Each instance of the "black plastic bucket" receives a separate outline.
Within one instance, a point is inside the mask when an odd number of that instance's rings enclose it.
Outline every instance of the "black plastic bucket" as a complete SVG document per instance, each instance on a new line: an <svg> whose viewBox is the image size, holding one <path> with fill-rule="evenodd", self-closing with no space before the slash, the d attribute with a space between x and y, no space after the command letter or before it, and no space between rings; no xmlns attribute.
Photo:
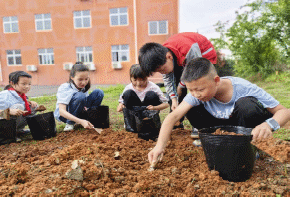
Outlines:
<svg viewBox="0 0 290 197"><path fill-rule="evenodd" d="M16 119L7 120L3 119L1 119L0 122L0 145L9 143L14 142L16 142Z"/></svg>
<svg viewBox="0 0 290 197"><path fill-rule="evenodd" d="M144 110L136 112L135 118L136 120L136 127L139 139L140 138L146 140L154 140L158 137L161 126L160 116L159 115L159 111L157 110Z"/></svg>
<svg viewBox="0 0 290 197"><path fill-rule="evenodd" d="M199 130L199 135L209 169L218 171L220 176L225 180L236 182L242 182L248 180L252 174L255 161L255 149L251 144L252 136L251 134L252 128L246 128L238 126L215 126L217 127L206 128ZM219 128L226 131L241 134L244 136L232 135L211 135Z"/></svg>
<svg viewBox="0 0 290 197"><path fill-rule="evenodd" d="M54 116L53 112L46 112L48 113L39 114L34 116L26 117L28 125L30 129L33 139L38 140L42 140L46 138L50 138L56 136L56 125Z"/></svg>
<svg viewBox="0 0 290 197"><path fill-rule="evenodd" d="M93 124L95 128L109 128L109 106L104 106L102 105L95 108L92 108L87 111L87 120Z"/></svg>

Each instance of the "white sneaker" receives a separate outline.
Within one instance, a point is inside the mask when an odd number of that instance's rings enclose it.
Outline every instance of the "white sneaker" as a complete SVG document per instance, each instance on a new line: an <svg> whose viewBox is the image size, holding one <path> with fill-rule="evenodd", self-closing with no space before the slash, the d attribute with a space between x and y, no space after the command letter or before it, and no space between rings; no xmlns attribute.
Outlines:
<svg viewBox="0 0 290 197"><path fill-rule="evenodd" d="M67 123L63 131L64 131L67 132L65 131L70 131L74 129L74 125L68 124Z"/></svg>

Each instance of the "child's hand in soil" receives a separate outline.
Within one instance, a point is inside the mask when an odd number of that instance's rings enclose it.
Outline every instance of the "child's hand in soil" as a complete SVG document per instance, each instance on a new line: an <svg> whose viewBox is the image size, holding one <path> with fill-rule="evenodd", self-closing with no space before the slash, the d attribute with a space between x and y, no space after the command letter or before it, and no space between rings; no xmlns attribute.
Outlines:
<svg viewBox="0 0 290 197"><path fill-rule="evenodd" d="M146 109L151 110L158 110L156 109L155 108L155 107L151 105L150 105L146 107L148 108Z"/></svg>
<svg viewBox="0 0 290 197"><path fill-rule="evenodd" d="M25 111L18 109L10 109L10 115L19 116L24 114L28 112L26 111Z"/></svg>
<svg viewBox="0 0 290 197"><path fill-rule="evenodd" d="M164 153L164 149L159 149L159 148L155 146L149 153L148 155L148 159L150 164L150 166L154 168L157 163L162 160L163 155Z"/></svg>
<svg viewBox="0 0 290 197"><path fill-rule="evenodd" d="M35 101L28 101L32 108L36 108L38 105Z"/></svg>
<svg viewBox="0 0 290 197"><path fill-rule="evenodd" d="M80 124L85 128L89 129L94 128L93 124L92 124L88 121L83 119L78 123Z"/></svg>
<svg viewBox="0 0 290 197"><path fill-rule="evenodd" d="M272 131L270 126L265 122L263 122L263 123L257 126L253 129L251 134L253 135L253 142L259 140L267 138L271 136L272 136Z"/></svg>

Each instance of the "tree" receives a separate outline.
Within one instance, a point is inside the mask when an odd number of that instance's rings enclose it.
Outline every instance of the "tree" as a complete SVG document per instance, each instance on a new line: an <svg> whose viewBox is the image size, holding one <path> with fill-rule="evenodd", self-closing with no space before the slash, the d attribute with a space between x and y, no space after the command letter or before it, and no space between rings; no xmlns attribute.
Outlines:
<svg viewBox="0 0 290 197"><path fill-rule="evenodd" d="M215 31L220 33L220 37L218 38L211 38L210 40L213 44L216 50L223 49L229 48L228 47L228 43L226 41L226 34L225 36L226 29L225 27L228 23L228 21L224 23L223 23L220 21L219 21L213 26L217 27L215 29Z"/></svg>
<svg viewBox="0 0 290 197"><path fill-rule="evenodd" d="M257 1L253 3L244 5L251 10L240 14L236 12L237 15L236 20L232 26L228 29L228 33L225 35L230 39L229 47L238 62L235 66L235 70L239 75L244 76L254 75L259 73L264 77L278 69L275 65L280 64L283 59L283 54L289 54L288 50L289 44L289 27L283 26L290 23L287 23L289 12L286 14L283 12L289 8L288 0L282 0L278 3L266 4L261 1ZM288 31L288 35L284 34ZM272 14L275 10L275 15ZM283 16L284 18L278 17Z"/></svg>

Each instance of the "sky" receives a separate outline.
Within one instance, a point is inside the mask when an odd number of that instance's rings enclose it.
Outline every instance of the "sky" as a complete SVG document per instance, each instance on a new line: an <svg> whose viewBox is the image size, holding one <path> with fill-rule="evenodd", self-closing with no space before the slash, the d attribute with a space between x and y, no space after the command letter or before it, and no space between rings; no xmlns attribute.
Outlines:
<svg viewBox="0 0 290 197"><path fill-rule="evenodd" d="M236 17L235 11L239 10L241 6L245 5L249 0L179 0L180 6L179 14L180 24L179 32L197 32L205 36L209 39L211 38L215 38L219 37L219 34L215 32L215 28L213 25L219 21L225 22L229 20L229 24L233 23Z"/></svg>

